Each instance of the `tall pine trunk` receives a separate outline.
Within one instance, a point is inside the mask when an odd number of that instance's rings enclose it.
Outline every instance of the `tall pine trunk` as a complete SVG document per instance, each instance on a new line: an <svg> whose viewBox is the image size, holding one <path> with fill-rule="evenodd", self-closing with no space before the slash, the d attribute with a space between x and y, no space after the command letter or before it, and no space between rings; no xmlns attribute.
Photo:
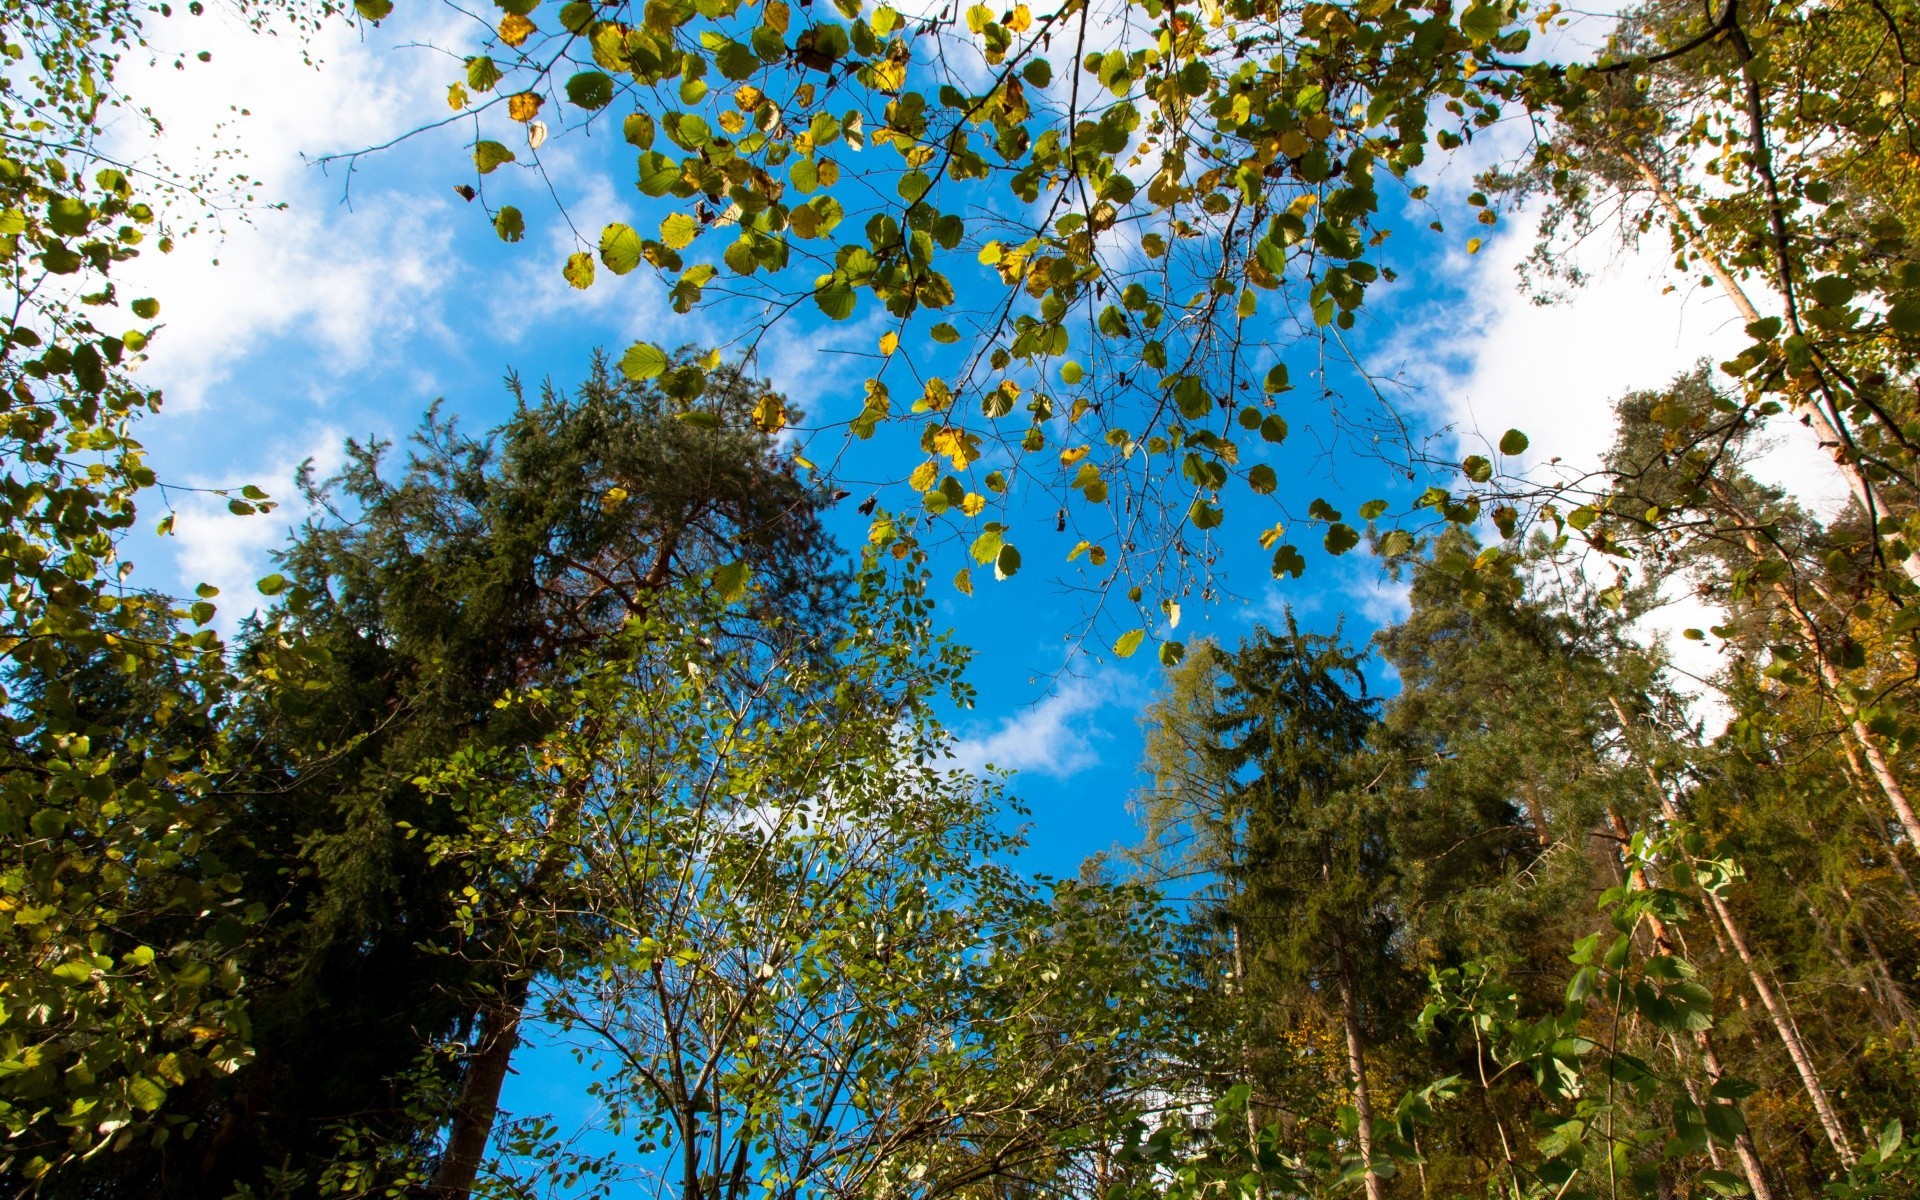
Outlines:
<svg viewBox="0 0 1920 1200"><path fill-rule="evenodd" d="M1735 914L1717 890L1704 890L1717 921L1746 972L1748 982L1760 1000L1779 1039L1785 1047L1827 1137L1843 1165L1851 1169L1857 1157L1784 998L1776 993L1755 955ZM1684 816L1650 761L1642 757L1641 764L1668 823L1677 829L1685 824ZM1624 735L1631 737L1632 725L1616 696L1607 698Z"/></svg>
<svg viewBox="0 0 1920 1200"><path fill-rule="evenodd" d="M1793 411L1807 422L1848 486L1850 493L1871 522L1886 514L1875 486L1854 459L1851 437L1837 423L1833 415L1810 394L1796 389L1787 395ZM1695 225L1666 184L1645 160L1630 151L1623 155L1650 188L1673 224L1709 269L1722 290L1748 324L1761 320L1760 314L1719 256L1706 244ZM1899 560L1899 568L1909 581L1920 585L1920 554L1909 554Z"/></svg>
<svg viewBox="0 0 1920 1200"><path fill-rule="evenodd" d="M1336 935L1334 939L1337 983L1357 1122L1356 1138L1359 1151L1367 1167L1364 1179L1368 1200L1384 1200L1382 1181L1373 1169L1372 1105L1368 1084L1356 991L1344 936Z"/></svg>
<svg viewBox="0 0 1920 1200"><path fill-rule="evenodd" d="M1744 1128L1734 1140L1734 1147L1754 1200L1774 1200L1774 1196L1751 1135ZM1724 1071L1709 1031L1700 1030L1693 1036L1711 1087L1719 1084L1724 1076ZM1653 913L1647 912L1646 920L1657 948L1665 955L1682 957L1671 930ZM1606 814L1623 848L1630 842L1630 830L1617 810L1609 808ZM1630 863L1626 871L1629 888L1636 891L1647 889L1650 883L1639 863Z"/></svg>

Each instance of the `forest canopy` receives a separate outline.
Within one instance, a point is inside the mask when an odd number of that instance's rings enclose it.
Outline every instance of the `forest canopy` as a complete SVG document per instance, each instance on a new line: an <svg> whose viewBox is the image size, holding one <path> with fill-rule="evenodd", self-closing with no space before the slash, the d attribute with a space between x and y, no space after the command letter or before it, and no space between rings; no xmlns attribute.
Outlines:
<svg viewBox="0 0 1920 1200"><path fill-rule="evenodd" d="M8 590L0 636L0 1184L16 1196L431 1197L673 1194L684 1200L1332 1197L1906 1196L1920 1183L1919 1112L1915 638L1920 635L1920 290L1911 2L1646 4L1556 41L1574 14L1533 4L1106 0L908 12L853 0L505 0L470 12L437 109L406 114L410 143L346 148L347 168L461 138L452 221L475 223L575 293L649 276L667 301L637 341L509 379L505 415L475 428L433 403L404 445L364 436L275 496L255 484L215 490L236 520L300 511L250 598L169 594L131 555L177 522L140 437L161 407L162 297L128 292L132 261L202 238L251 184L222 156L185 168L137 81L206 6L21 0L0 10L0 250L13 303L0 310L0 562ZM1524 428L1476 452L1409 419L1358 344L1384 290L1467 229L1470 255L1514 212L1537 221L1536 288L1577 288L1580 240L1648 241L1740 313L1738 352L1615 399L1609 447L1588 473L1529 471ZM952 721L976 700L945 604L1020 573L1047 521L1073 544L1055 569L1079 604L1024 616L1119 661L1155 645L1138 789L1082 801L1134 810L1138 839L1060 879L1029 869L1017 778L960 763ZM1297 600L1350 554L1406 592L1406 611L1364 629L1282 604L1237 637L1180 634L1181 611L1214 609L1247 551ZM863 320L872 351L807 367L853 400L806 410L772 374L769 338ZM1312 392L1328 461L1379 466L1380 491L1347 514L1278 459ZM398 20L389 0L239 2L231 13L258 38ZM1809 430L1846 499L1829 513L1769 481L1758 460L1783 427ZM629 219L585 224L563 198L616 130ZM1676 636L1714 651L1710 678L1687 680L1647 617L1684 596L1712 617ZM512 1081L537 1056L567 1102L539 1112ZM1447 163L1475 181L1465 196L1432 182Z"/></svg>

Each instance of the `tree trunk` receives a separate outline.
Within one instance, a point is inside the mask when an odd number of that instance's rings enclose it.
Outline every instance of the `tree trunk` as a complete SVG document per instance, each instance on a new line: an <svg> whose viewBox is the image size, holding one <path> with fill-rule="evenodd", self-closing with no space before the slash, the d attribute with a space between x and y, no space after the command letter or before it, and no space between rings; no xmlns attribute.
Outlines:
<svg viewBox="0 0 1920 1200"><path fill-rule="evenodd" d="M454 1106L447 1143L434 1172L432 1187L434 1195L445 1200L463 1200L470 1195L487 1147L511 1057L518 1044L518 1033L531 982L524 977L509 982L497 999L483 1010L477 1051L469 1058L459 1097Z"/></svg>
<svg viewBox="0 0 1920 1200"><path fill-rule="evenodd" d="M1675 196L1649 164L1635 154L1625 152L1624 157L1648 185L1670 219L1707 266L1724 293L1748 323L1758 321L1761 315L1721 259L1705 242ZM1809 424L1845 480L1852 495L1871 522L1884 513L1873 484L1850 456L1848 439L1818 402L1804 393L1792 392L1787 397L1795 412ZM1910 581L1920 585L1920 555L1910 553L1899 561L1899 567Z"/></svg>
<svg viewBox="0 0 1920 1200"><path fill-rule="evenodd" d="M1372 1170L1373 1152L1372 1123L1373 1118L1369 1088L1366 1080L1364 1052L1356 997L1344 937L1336 936L1334 940L1338 988L1357 1122L1357 1142L1359 1151L1367 1167L1364 1179L1368 1200L1383 1200L1384 1193L1381 1178Z"/></svg>
<svg viewBox="0 0 1920 1200"><path fill-rule="evenodd" d="M1755 956L1735 915L1717 891L1703 889L1722 929L1746 971L1748 981L1762 1003L1801 1080L1804 1089L1833 1148L1844 1166L1851 1168L1857 1158L1784 999L1776 994ZM1677 829L1684 825L1684 816L1653 767L1643 756L1641 763L1668 823ZM1632 728L1624 708L1615 697L1609 696L1609 702L1625 736Z"/></svg>
<svg viewBox="0 0 1920 1200"><path fill-rule="evenodd" d="M495 1000L484 1008L478 1045L467 1066L451 1118L447 1144L434 1171L430 1192L439 1200L468 1200L498 1113L500 1097L530 991L533 966L524 953L514 953L498 963L502 980ZM571 847L555 834L570 825L584 801L584 784L574 784L561 801L548 824L544 848L532 876L529 891L531 902L538 905L560 876L571 856Z"/></svg>
<svg viewBox="0 0 1920 1200"><path fill-rule="evenodd" d="M1251 1048L1242 1022L1236 1020L1243 1080L1248 1090L1245 1118L1250 1158L1257 1158L1259 1150L1259 1124L1253 1099L1254 1079ZM1244 957L1237 918L1230 918L1229 925L1233 956L1233 977L1236 997L1244 1012L1247 987L1245 980Z"/></svg>
<svg viewBox="0 0 1920 1200"><path fill-rule="evenodd" d="M1750 1134L1744 1131L1735 1140L1735 1149L1754 1200L1775 1200ZM1709 1033L1702 1029L1693 1036L1711 1085L1717 1085L1725 1075ZM1658 917L1649 912L1645 917L1657 948L1664 954L1682 957L1672 933ZM1608 807L1607 815L1623 847L1630 842L1630 830L1616 809ZM1649 885L1642 868L1636 862L1626 870L1628 887L1636 891L1646 889Z"/></svg>
<svg viewBox="0 0 1920 1200"><path fill-rule="evenodd" d="M1807 651L1814 656L1824 686L1847 723L1847 731L1913 846L1920 849L1920 820L1894 771L1853 704L1844 693L1844 681L1821 640L1816 625L1783 580L1776 580L1772 585L1776 595L1798 626ZM1758 523L1728 494L1723 484L1712 486L1716 499L1733 517L1749 526L1742 535L1749 552L1761 559L1772 557L1751 529ZM1912 555L1905 562L1920 563L1920 555Z"/></svg>

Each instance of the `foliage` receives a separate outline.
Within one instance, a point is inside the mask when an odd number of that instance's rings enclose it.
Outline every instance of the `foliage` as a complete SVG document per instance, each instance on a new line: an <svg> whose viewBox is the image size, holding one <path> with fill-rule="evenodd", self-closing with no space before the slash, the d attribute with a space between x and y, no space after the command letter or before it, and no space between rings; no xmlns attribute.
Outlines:
<svg viewBox="0 0 1920 1200"><path fill-rule="evenodd" d="M694 1197L861 1195L877 1188L930 1198L973 1192L1006 1178L1063 1170L1125 1100L1159 996L1156 910L1130 888L1060 885L1050 896L1019 877L1005 860L1018 841L997 828L997 790L942 763L950 747L929 706L959 684L963 653L932 638L925 575L869 570L830 655L819 631L735 643L706 636L727 618L717 598L682 593L667 610L630 621L570 688L518 688L505 703L542 712L550 733L523 748L457 755L430 785L461 815L458 831L431 840L432 854L462 877L460 919L473 947L536 975L533 1002L549 1035L593 1068L587 1090L614 1150L602 1177Z"/></svg>

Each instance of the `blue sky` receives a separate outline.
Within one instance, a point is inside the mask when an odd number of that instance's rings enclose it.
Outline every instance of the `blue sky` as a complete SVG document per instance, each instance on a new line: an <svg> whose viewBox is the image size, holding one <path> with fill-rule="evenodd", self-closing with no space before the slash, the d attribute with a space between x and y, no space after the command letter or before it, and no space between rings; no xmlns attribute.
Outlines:
<svg viewBox="0 0 1920 1200"><path fill-rule="evenodd" d="M638 272L579 294L561 281L558 266L571 246L547 208L520 197L533 227L525 243L503 246L481 213L456 196L468 133L444 131L347 165L314 166L315 156L386 141L418 114L440 112L458 61L404 43L458 45L465 32L449 9L406 7L379 30L328 29L312 44L322 66L307 66L293 37L254 38L218 12L162 30L161 45L212 49L210 64L134 68L131 79L170 125L162 148L176 160L235 146L260 182L255 195L285 206L226 215L223 229L134 264L126 294L159 296L167 326L142 371L169 399L142 432L163 482L187 489L255 483L290 501L293 469L310 456L324 472L348 435L402 439L435 397L477 428L507 412L506 372L571 385L596 346L619 350L638 336L667 345L725 336L725 322L667 313L659 286ZM1525 465L1541 471L1593 463L1610 436L1609 400L1630 387L1657 385L1704 354L1725 357L1739 330L1723 300L1706 292L1661 292L1661 254L1594 244L1580 250L1597 281L1562 305L1538 308L1519 294L1513 267L1531 246L1530 218L1515 214L1471 257L1457 239L1397 234L1387 256L1403 281L1377 291L1350 342L1368 365L1406 381L1405 414L1439 446L1472 453L1517 425L1533 439ZM1030 868L1061 876L1134 833L1126 808L1140 747L1137 715L1158 684L1151 653L1116 662L1100 642L1072 642L1084 601L1061 590L1050 567L1071 543L1046 527L1024 544L1027 568L1002 585L981 579L971 600L945 590L943 609L960 639L976 647L977 710L952 715L962 760L1017 769L1013 789L1031 809ZM1402 593L1359 553L1335 561L1316 554L1305 579L1273 583L1251 513L1228 517L1230 601L1187 605L1180 633L1232 641L1290 605L1310 627L1342 627L1357 642L1403 611ZM236 519L209 495L170 492L181 517L173 539L138 538L130 549L146 582L183 591L206 579L223 588L226 622L257 602L251 586L298 511ZM881 324L859 318L840 328L809 320L782 326L764 349L760 367L806 409L829 412L854 407ZM1280 466L1293 501L1324 494L1342 506L1408 486L1365 456L1317 454L1328 419L1301 391L1282 409L1295 432ZM606 133L590 143L557 140L548 155L585 230L627 211L628 178L597 169L628 152ZM1812 451L1787 437L1762 469L1823 507L1840 493ZM522 1096L541 1096L571 1077L549 1057L523 1062ZM865 536L855 493L835 519L846 544ZM1442 204L1469 191L1464 168L1431 179ZM951 545L937 579L963 565Z"/></svg>
<svg viewBox="0 0 1920 1200"><path fill-rule="evenodd" d="M169 396L163 414L143 428L163 482L196 488L254 482L285 498L294 466L311 456L324 471L347 435L401 439L435 397L478 428L507 412L506 372L571 385L594 347L724 340L731 327L725 312L676 317L643 271L576 293L558 275L572 239L527 179L488 183L529 212L528 239L506 246L452 185L467 181L464 128L449 128L350 163L315 164L320 155L381 143L443 107L459 59L421 45L460 48L472 24L449 9L403 7L379 29L330 28L309 45L321 66L306 66L294 37L256 38L218 12L165 24L160 44L211 49L213 61L176 72L168 55L133 78L170 126L161 149L176 160L236 147L259 182L254 195L284 206L232 213L170 256L140 259L126 294L160 296L166 325L143 372ZM1660 292L1659 256L1599 245L1583 248L1599 281L1566 303L1542 309L1520 296L1513 267L1531 245L1530 219L1519 213L1469 257L1457 236L1397 231L1385 255L1403 281L1377 288L1349 344L1374 371L1403 379L1402 412L1439 448L1472 453L1515 425L1533 437L1527 465L1590 463L1609 437L1608 400L1629 387L1657 384L1705 353L1724 353L1738 329L1715 294ZM1073 642L1085 602L1063 592L1054 569L1074 535L1053 536L1046 514L1025 514L1026 569L1004 584L980 583L971 599L943 592L957 636L976 647L977 712L954 715L964 757L1019 769L1016 790L1033 809L1033 867L1060 874L1132 831L1124 807L1139 746L1135 715L1156 686L1150 653L1117 663L1099 641ZM1343 625L1356 641L1400 609L1399 593L1359 552L1337 561L1315 554L1307 577L1275 584L1252 537L1263 522L1243 503L1223 529L1230 600L1186 606L1180 634L1233 640L1290 604L1310 626ZM131 548L146 580L184 590L205 579L224 588L228 621L253 604L251 586L297 511L234 519L212 497L178 492L179 535ZM781 324L761 350L760 367L802 407L826 414L854 409L883 323L866 309L843 326L811 318ZM1319 494L1348 509L1377 493L1405 501L1408 485L1362 454L1321 451L1334 437L1328 415L1303 386L1282 402L1294 434L1275 462L1294 507ZM607 129L555 140L542 152L580 229L637 216L626 147ZM1777 454L1785 479L1812 489L1826 484L1799 446ZM1455 165L1430 178L1442 209L1468 191L1467 169ZM860 490L835 518L845 543L858 544L866 522L851 511ZM951 544L937 579L963 565ZM902 355L930 348L909 335ZM1312 368L1293 361L1296 384Z"/></svg>

